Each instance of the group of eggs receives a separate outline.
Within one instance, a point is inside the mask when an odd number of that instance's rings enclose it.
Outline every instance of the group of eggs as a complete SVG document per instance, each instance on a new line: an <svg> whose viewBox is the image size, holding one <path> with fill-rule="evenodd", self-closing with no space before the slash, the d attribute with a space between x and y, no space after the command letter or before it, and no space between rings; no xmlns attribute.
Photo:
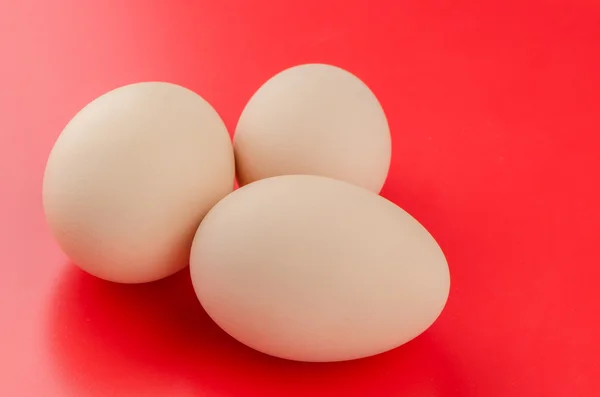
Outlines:
<svg viewBox="0 0 600 397"><path fill-rule="evenodd" d="M353 74L331 65L311 64L289 68L271 78L253 95L240 117L232 141L218 113L199 95L181 86L160 82L145 82L120 87L102 95L80 110L64 129L49 156L44 177L43 200L47 222L60 247L80 268L102 279L124 283L144 283L167 277L189 266L196 295L211 318L233 338L259 351L286 359L315 362L348 360L374 355L394 348L418 336L436 320L446 303L450 284L448 267L442 251L427 230L406 212L378 194L387 176L391 155L390 133L384 111L370 89ZM234 191L235 176L241 187Z"/></svg>

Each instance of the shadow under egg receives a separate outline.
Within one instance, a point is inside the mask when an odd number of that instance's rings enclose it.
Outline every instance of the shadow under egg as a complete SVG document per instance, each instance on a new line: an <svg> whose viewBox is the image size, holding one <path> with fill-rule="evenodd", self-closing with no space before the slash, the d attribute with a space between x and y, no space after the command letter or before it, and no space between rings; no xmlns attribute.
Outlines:
<svg viewBox="0 0 600 397"><path fill-rule="evenodd" d="M157 395L163 389L167 396L176 384L181 383L182 363L189 360L188 340L203 337L204 332L220 332L204 312L194 294L187 269L165 279L153 283L129 285L104 281L88 274L70 265L62 276L54 292L49 321L48 334L49 344L60 378L75 391L79 390L81 395ZM200 355L197 360L211 360Z"/></svg>

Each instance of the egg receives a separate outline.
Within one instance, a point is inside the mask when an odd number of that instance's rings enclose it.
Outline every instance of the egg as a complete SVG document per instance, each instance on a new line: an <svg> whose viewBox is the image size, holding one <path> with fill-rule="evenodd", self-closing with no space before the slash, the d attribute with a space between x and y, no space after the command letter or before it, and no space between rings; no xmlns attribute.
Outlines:
<svg viewBox="0 0 600 397"><path fill-rule="evenodd" d="M253 95L241 114L234 135L234 147L236 159L238 182L243 185L268 177L290 174L305 174L325 176L349 182L375 192L380 191L386 179L391 159L391 139L387 120L382 107L373 93L358 77L336 66L321 64L306 64L284 70L270 79Z"/></svg>
<svg viewBox="0 0 600 397"><path fill-rule="evenodd" d="M84 270L102 279L125 283L139 283L153 281L170 275L187 266L193 237L200 222L213 205L233 190L235 167L231 140L224 124L215 110L199 95L178 85L162 82L143 82L117 88L95 99L76 114L59 136L49 156L43 180L43 205L50 230L67 256Z"/></svg>
<svg viewBox="0 0 600 397"><path fill-rule="evenodd" d="M307 175L289 175L264 179L242 187L222 200L208 213L196 233L191 252L190 271L197 297L210 317L227 333L247 346L273 356L297 361L324 362L358 359L394 349L421 334L437 319L446 303L450 287L449 269L442 250L426 229L408 213L391 202L363 188L331 178Z"/></svg>

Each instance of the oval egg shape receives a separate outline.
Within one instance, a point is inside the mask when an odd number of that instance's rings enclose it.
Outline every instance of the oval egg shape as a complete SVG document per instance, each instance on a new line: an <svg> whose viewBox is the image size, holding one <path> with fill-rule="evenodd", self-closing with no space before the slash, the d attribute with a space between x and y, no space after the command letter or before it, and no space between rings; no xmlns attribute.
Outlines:
<svg viewBox="0 0 600 397"><path fill-rule="evenodd" d="M447 263L439 246L426 229L406 212L391 202L367 190L345 182L324 177L304 175L289 175L264 179L241 188L220 201L203 220L196 234L191 252L190 269L194 288L201 303L209 315L223 330L245 345L272 356L299 361L324 362L356 359L384 352L406 343L426 330L440 314L448 297L450 281Z"/></svg>
<svg viewBox="0 0 600 397"><path fill-rule="evenodd" d="M196 93L175 84L160 82L143 82L117 88L97 98L80 110L63 130L50 153L44 176L43 201L46 218L52 233L65 254L82 269L100 278L123 283L138 283L152 281L171 275L187 266L193 237L201 220L214 204L233 190L235 167L231 140L224 124L215 110Z"/></svg>
<svg viewBox="0 0 600 397"><path fill-rule="evenodd" d="M324 64L306 64L284 70L267 81L252 97L241 114L234 135L234 145L238 182L243 185L268 177L290 174L307 174L324 176L346 181L376 192L380 191L386 179L391 159L391 138L386 116L375 95L358 77L338 67Z"/></svg>

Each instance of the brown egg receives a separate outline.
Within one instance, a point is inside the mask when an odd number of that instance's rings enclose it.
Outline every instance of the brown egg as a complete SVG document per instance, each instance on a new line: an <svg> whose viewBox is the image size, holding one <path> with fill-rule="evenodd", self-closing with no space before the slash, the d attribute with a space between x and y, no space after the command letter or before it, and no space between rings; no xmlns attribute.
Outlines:
<svg viewBox="0 0 600 397"><path fill-rule="evenodd" d="M425 228L401 208L374 193L348 183L319 176L293 175L264 179L241 188L220 201L207 215L197 231L191 252L190 269L195 290L201 303L213 320L235 339L261 352L287 359L316 362L348 360L374 355L402 345L427 329L440 314L448 297L450 280L447 263L439 246Z"/></svg>
<svg viewBox="0 0 600 397"><path fill-rule="evenodd" d="M65 253L84 270L103 279L127 283L149 282L171 275L187 265L193 236L202 218L216 202L232 191L235 171L232 145L227 130L216 111L202 98L190 90L173 84L160 82L146 82L121 87L104 94L87 105L69 122L56 142L49 157L44 178L43 200L47 221L54 236Z"/></svg>
<svg viewBox="0 0 600 397"><path fill-rule="evenodd" d="M290 174L308 174L325 176L346 181L376 192L380 191L387 176L391 155L391 142L387 119L379 102L371 90L353 74L334 66L319 64L307 64L287 69L268 80L252 97L241 114L234 137L238 182L242 185L267 177Z"/></svg>

